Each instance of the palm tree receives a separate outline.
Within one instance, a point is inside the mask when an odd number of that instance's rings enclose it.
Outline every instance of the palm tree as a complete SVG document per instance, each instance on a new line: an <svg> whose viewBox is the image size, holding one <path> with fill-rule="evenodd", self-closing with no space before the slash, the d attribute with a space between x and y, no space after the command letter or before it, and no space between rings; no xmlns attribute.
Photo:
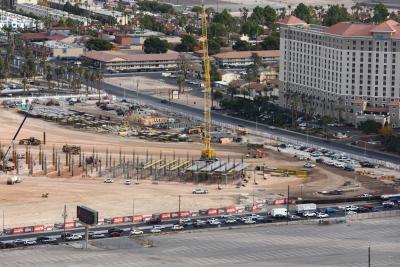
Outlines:
<svg viewBox="0 0 400 267"><path fill-rule="evenodd" d="M45 71L46 75L45 78L47 81L48 89L50 92L51 88L51 82L53 78L53 76L51 66L47 65L45 67Z"/></svg>
<svg viewBox="0 0 400 267"><path fill-rule="evenodd" d="M87 70L86 69L83 73L83 76L85 80L86 84L86 95L88 95L89 83L91 75L91 73Z"/></svg>

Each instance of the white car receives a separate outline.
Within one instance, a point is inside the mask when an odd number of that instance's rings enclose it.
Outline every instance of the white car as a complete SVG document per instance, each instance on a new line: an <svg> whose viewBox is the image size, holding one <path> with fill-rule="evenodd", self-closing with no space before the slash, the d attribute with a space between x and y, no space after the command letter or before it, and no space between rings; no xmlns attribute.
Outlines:
<svg viewBox="0 0 400 267"><path fill-rule="evenodd" d="M105 234L101 233L94 233L90 236L92 239L105 238Z"/></svg>
<svg viewBox="0 0 400 267"><path fill-rule="evenodd" d="M171 229L171 230L176 231L182 230L185 228L181 225L176 224L172 226Z"/></svg>
<svg viewBox="0 0 400 267"><path fill-rule="evenodd" d="M226 220L225 218L225 223L228 224L233 224L237 222L237 220L233 218L227 218Z"/></svg>
<svg viewBox="0 0 400 267"><path fill-rule="evenodd" d="M158 228L154 228L149 231L152 233L161 233L161 229Z"/></svg>
<svg viewBox="0 0 400 267"><path fill-rule="evenodd" d="M211 225L220 225L221 223L219 220L215 219L210 219L212 220L208 220L208 223Z"/></svg>
<svg viewBox="0 0 400 267"><path fill-rule="evenodd" d="M28 246L32 245L36 245L38 243L34 240L26 240L25 239L24 244Z"/></svg>
<svg viewBox="0 0 400 267"><path fill-rule="evenodd" d="M155 225L154 224L153 229L162 229L165 227L162 225Z"/></svg>
<svg viewBox="0 0 400 267"><path fill-rule="evenodd" d="M106 178L105 180L104 178L104 183L113 183L114 182L112 178Z"/></svg>
<svg viewBox="0 0 400 267"><path fill-rule="evenodd" d="M143 231L136 229L134 229L130 231L130 236L138 235L142 235L143 233Z"/></svg>
<svg viewBox="0 0 400 267"><path fill-rule="evenodd" d="M346 214L349 215L357 214L357 212L355 211L353 211L349 210L351 211L346 211Z"/></svg>
<svg viewBox="0 0 400 267"><path fill-rule="evenodd" d="M326 218L330 216L326 213L317 213L316 216L318 218Z"/></svg>
<svg viewBox="0 0 400 267"><path fill-rule="evenodd" d="M125 185L131 185L132 181L130 180L125 180Z"/></svg>
<svg viewBox="0 0 400 267"><path fill-rule="evenodd" d="M303 213L303 216L306 217L315 217L316 215L316 213L311 211L307 211Z"/></svg>
<svg viewBox="0 0 400 267"><path fill-rule="evenodd" d="M358 206L352 205L351 206L347 206L346 209L346 211L356 211L360 208Z"/></svg>
<svg viewBox="0 0 400 267"><path fill-rule="evenodd" d="M334 166L335 164L335 162L331 160L328 160L324 161L325 164L329 166Z"/></svg>
<svg viewBox="0 0 400 267"><path fill-rule="evenodd" d="M335 167L340 168L344 168L346 166L345 163L341 162L335 162L334 165Z"/></svg>
<svg viewBox="0 0 400 267"><path fill-rule="evenodd" d="M315 166L316 165L309 162L308 162L304 164L304 168L314 168Z"/></svg>
<svg viewBox="0 0 400 267"><path fill-rule="evenodd" d="M194 189L192 192L192 194L207 194L208 192L208 190L206 189L196 188L198 189Z"/></svg>
<svg viewBox="0 0 400 267"><path fill-rule="evenodd" d="M365 193L359 196L357 197L372 197L372 195L367 193Z"/></svg>
<svg viewBox="0 0 400 267"><path fill-rule="evenodd" d="M244 224L254 224L257 222L251 219L248 219L244 221Z"/></svg>
<svg viewBox="0 0 400 267"><path fill-rule="evenodd" d="M65 239L69 241L79 240L83 239L82 235L76 234L71 234L73 235L66 236L66 237Z"/></svg>
<svg viewBox="0 0 400 267"><path fill-rule="evenodd" d="M180 224L186 223L191 221L191 219L189 218L181 218L179 221Z"/></svg>

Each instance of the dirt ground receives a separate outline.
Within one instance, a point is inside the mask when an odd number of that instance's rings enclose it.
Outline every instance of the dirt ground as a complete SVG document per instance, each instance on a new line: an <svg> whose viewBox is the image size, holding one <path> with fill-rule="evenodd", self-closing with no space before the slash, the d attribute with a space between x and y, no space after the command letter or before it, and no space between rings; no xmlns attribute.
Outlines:
<svg viewBox="0 0 400 267"><path fill-rule="evenodd" d="M178 207L178 196L182 195L181 210L197 210L201 208L221 207L239 204L251 204L252 200L263 199L272 199L285 194L289 183L293 196L300 196L301 189L304 196L313 196L317 190L332 190L343 184L346 179L342 175L323 169L317 169L308 178L288 177L268 177L265 181L262 175L252 171L247 174L250 180L246 187L237 188L234 184L223 185L223 190L217 190L217 185L195 185L191 183L161 182L154 184L147 180L140 181L140 184L124 185L122 178L116 179L113 184L104 184L102 178L83 178L79 173L74 177L56 177L54 170L46 177L37 173L32 177L23 176L24 182L11 186L6 184L6 175L0 176L0 210L4 210L5 216L5 227L43 223L49 223L60 222L64 203L68 208L68 220L74 219L76 215L76 205L81 204L98 210L101 218L132 214L133 204L135 214L150 214L162 211L176 211ZM149 154L158 155L161 151L171 158L172 154L197 158L200 154L201 144L197 143L165 143L151 142L134 138L129 138L81 131L38 119L28 118L17 139L33 136L42 140L42 133L46 130L47 144L43 148L46 152L51 152L53 144L58 148L65 144L80 144L85 151L91 151L94 147L97 151L104 152L107 148L117 156L120 150L130 153L134 149L143 156L147 150ZM12 110L0 109L0 120L1 130L0 141L3 145L8 144L22 119L21 115ZM295 168L300 168L305 162L295 161L282 153L270 151L266 159L245 159L249 163L255 165L263 164L267 166ZM246 147L238 145L216 145L218 156L226 160L227 157L239 159L246 153ZM209 189L209 195L192 195L191 190L200 187ZM49 198L42 198L43 193L49 193ZM19 145L18 150L24 152L25 148ZM255 179L259 185L253 184ZM64 167L64 173L68 172Z"/></svg>

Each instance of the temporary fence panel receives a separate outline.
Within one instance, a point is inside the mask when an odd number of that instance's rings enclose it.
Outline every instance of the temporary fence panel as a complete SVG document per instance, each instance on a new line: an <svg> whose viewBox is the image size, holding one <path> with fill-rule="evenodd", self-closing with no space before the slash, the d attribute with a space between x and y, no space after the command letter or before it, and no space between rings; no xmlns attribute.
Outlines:
<svg viewBox="0 0 400 267"><path fill-rule="evenodd" d="M66 222L65 224L65 228L68 229L75 228L76 224L75 222Z"/></svg>
<svg viewBox="0 0 400 267"><path fill-rule="evenodd" d="M186 218L190 216L190 212L188 211L181 211L180 214L181 219L182 218Z"/></svg>
<svg viewBox="0 0 400 267"><path fill-rule="evenodd" d="M45 226L43 225L35 225L34 228L34 232L43 232L45 230Z"/></svg>
<svg viewBox="0 0 400 267"><path fill-rule="evenodd" d="M19 227L17 228L13 228L11 231L12 234L19 234L24 233L24 228L23 227Z"/></svg>
<svg viewBox="0 0 400 267"><path fill-rule="evenodd" d="M129 222L133 222L133 216L125 216L124 215L123 220L124 223Z"/></svg>
<svg viewBox="0 0 400 267"><path fill-rule="evenodd" d="M143 216L141 215L134 215L133 217L133 221L136 223L141 223L143 220Z"/></svg>
<svg viewBox="0 0 400 267"><path fill-rule="evenodd" d="M210 208L209 210L208 208L207 215L214 215L218 214L218 210L214 208Z"/></svg>
<svg viewBox="0 0 400 267"><path fill-rule="evenodd" d="M171 219L171 212L164 212L166 213L161 213L161 218L162 220L166 220Z"/></svg>

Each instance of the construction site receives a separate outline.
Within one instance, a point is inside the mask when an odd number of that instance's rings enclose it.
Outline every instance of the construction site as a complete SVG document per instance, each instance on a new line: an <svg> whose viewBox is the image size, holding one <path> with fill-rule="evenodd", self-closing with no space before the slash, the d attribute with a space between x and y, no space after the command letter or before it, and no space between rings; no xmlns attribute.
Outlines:
<svg viewBox="0 0 400 267"><path fill-rule="evenodd" d="M346 196L354 196L365 193L379 194L398 190L397 174L383 168L368 174L351 172L323 165L313 165L308 157L299 156L293 148L283 149L277 141L253 136L244 126L227 129L212 124L210 69L207 43L206 18L204 13L202 17L203 31L201 41L204 54L204 116L202 120L176 113L172 110L161 110L135 99L120 99L105 94L25 98L29 101L10 99L3 101L0 114L2 133L0 137L0 156L1 160L0 191L5 226L10 227L20 224L39 224L61 221L61 210L65 203L68 207L69 220L74 220L76 205L84 204L98 210L104 216L112 217L127 214L151 214L157 212L180 210L198 210L231 206L254 207L256 203L270 204L285 198L288 185L294 198L328 198L333 196L321 192L339 191ZM377 177L393 177L389 179L378 179ZM205 193L197 194L196 188ZM360 167L357 171L366 171Z"/></svg>

